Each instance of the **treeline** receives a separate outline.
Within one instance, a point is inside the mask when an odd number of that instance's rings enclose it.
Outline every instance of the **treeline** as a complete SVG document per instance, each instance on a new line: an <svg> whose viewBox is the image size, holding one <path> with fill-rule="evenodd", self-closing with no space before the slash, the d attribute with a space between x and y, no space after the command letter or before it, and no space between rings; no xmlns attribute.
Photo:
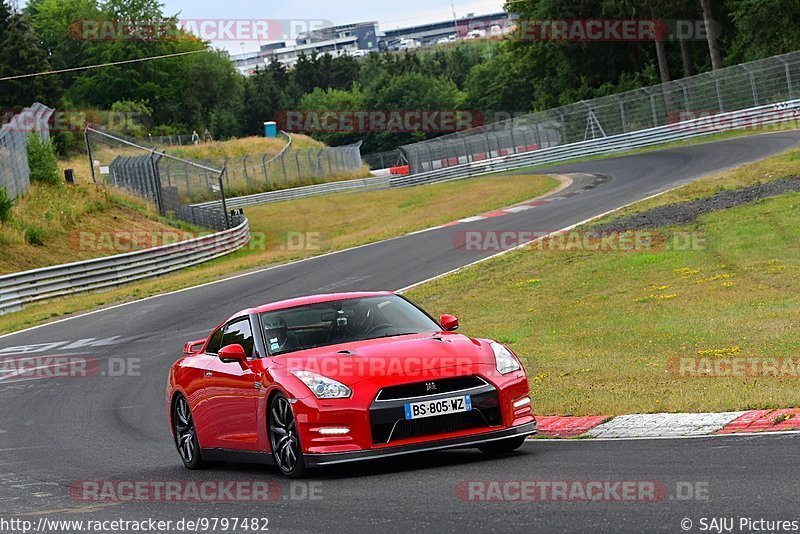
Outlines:
<svg viewBox="0 0 800 534"><path fill-rule="evenodd" d="M25 106L36 100L65 111L91 109L144 113L152 117L151 125L129 125L159 136L208 129L218 138L259 134L263 123L283 110L477 110L485 114L527 112L606 95L749 60L800 49L800 1L773 0L522 0L507 5L521 20L632 19L703 20L705 15L716 22L711 40L697 35L661 41L575 42L515 39L470 41L401 53L374 53L362 59L324 56L303 57L291 70L273 62L246 79L237 72L227 55L190 35L175 31L154 39L131 38L136 29L126 28L110 38L87 38L81 21L149 21L177 25L176 17L165 15L159 0L30 0L22 12L16 14L5 0L0 0L0 78L177 53L201 51L179 57L0 82L0 110ZM364 140L364 152L387 150L436 133L357 133L315 134L323 141L334 144ZM80 134L60 131L55 137L61 151L80 147Z"/></svg>

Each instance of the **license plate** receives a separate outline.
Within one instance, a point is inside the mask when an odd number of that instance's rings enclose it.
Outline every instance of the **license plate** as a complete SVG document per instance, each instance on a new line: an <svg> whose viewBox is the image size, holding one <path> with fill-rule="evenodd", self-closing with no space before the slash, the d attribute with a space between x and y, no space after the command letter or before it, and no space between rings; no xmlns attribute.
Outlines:
<svg viewBox="0 0 800 534"><path fill-rule="evenodd" d="M434 400L411 403L404 404L405 412L405 419L410 420L461 412L472 411L471 396L463 396Z"/></svg>

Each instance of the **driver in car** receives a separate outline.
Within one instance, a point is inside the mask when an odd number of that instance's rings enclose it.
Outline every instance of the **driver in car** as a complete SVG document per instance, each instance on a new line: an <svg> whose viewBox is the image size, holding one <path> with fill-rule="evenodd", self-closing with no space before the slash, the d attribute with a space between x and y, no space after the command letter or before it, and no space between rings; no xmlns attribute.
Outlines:
<svg viewBox="0 0 800 534"><path fill-rule="evenodd" d="M282 317L277 316L264 326L266 337L266 342L271 353L273 354L290 350L296 346L295 336L289 332L287 323Z"/></svg>

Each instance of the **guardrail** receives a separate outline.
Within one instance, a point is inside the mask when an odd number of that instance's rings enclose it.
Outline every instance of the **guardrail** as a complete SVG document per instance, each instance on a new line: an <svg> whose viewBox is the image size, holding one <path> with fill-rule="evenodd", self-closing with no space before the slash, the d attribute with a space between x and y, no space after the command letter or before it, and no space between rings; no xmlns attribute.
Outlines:
<svg viewBox="0 0 800 534"><path fill-rule="evenodd" d="M0 315L22 309L24 305L58 297L98 290L108 289L135 281L158 276L217 258L230 253L246 245L250 239L249 222L243 218L235 228L183 242L112 256L0 276Z"/></svg>
<svg viewBox="0 0 800 534"><path fill-rule="evenodd" d="M797 125L800 121L800 99L766 105L733 112L722 113L630 133L598 138L570 144L505 155L494 152L483 155L483 159L407 176L393 177L383 176L293 188L227 199L227 207L235 209L261 204L335 193L352 192L410 186L461 179L537 165L542 165L642 148L751 127L776 124L791 120ZM202 207L220 205L217 201L195 205Z"/></svg>
<svg viewBox="0 0 800 534"><path fill-rule="evenodd" d="M387 189L390 185L388 176L375 177L334 182L273 191L244 196L228 198L226 202L228 209L237 209L260 204L264 204L328 194L383 189ZM213 201L194 205L198 207L206 207L219 206L220 201Z"/></svg>
<svg viewBox="0 0 800 534"><path fill-rule="evenodd" d="M391 187L404 187L466 178L537 165L542 165L654 146L672 142L686 140L723 132L790 122L796 126L800 120L800 99L731 112L715 114L709 116L635 132L605 137L523 153L488 157L484 159L402 177L392 178L390 182Z"/></svg>

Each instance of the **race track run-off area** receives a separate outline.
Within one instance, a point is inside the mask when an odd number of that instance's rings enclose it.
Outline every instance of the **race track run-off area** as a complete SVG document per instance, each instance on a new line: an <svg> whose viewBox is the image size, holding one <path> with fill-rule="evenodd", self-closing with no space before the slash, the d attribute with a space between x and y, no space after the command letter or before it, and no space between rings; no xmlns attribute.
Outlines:
<svg viewBox="0 0 800 534"><path fill-rule="evenodd" d="M800 143L800 132L780 132L549 168L546 173L582 173L604 178L590 187L578 180L549 201L501 215L472 220L242 276L93 313L0 338L0 356L86 356L96 363L98 372L86 378L3 378L0 390L0 516L37 520L41 517L63 520L148 519L177 521L204 518L264 518L273 532L386 530L479 531L526 532L547 531L681 531L691 524L698 531L700 518L728 515L781 520L790 515L784 503L795 503L800 476L792 461L800 445L800 435L777 433L768 436L718 435L681 439L609 440L613 433L590 440L530 440L516 454L492 458L473 450L446 451L325 469L305 481L287 481L272 467L237 464L190 472L182 467L169 433L164 396L168 368L179 356L184 342L203 337L228 315L247 307L303 294L363 290L399 290L496 253L467 251L457 246L455 235L466 230L497 231L507 230L556 231L708 174L772 155ZM248 488L265 498L227 498L227 492L212 500L154 497L153 490L177 482L182 490L207 481L215 488ZM139 485L151 491L150 497L122 499L93 491L109 480L111 489ZM586 499L559 499L561 493L585 492ZM529 488L522 481L549 481L549 487Z"/></svg>

